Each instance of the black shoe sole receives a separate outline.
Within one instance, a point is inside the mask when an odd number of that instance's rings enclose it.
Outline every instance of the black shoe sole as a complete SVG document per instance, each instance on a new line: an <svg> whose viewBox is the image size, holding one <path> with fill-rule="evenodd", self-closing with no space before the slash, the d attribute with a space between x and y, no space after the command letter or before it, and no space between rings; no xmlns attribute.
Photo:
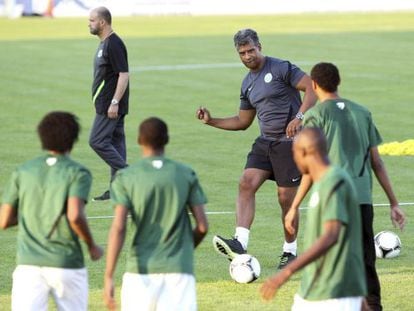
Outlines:
<svg viewBox="0 0 414 311"><path fill-rule="evenodd" d="M227 243L217 236L214 236L213 239L213 246L216 251L216 252L225 257L230 261L237 255L239 255L239 253L234 252L227 244Z"/></svg>
<svg viewBox="0 0 414 311"><path fill-rule="evenodd" d="M110 199L111 198L94 198L93 197L92 202L101 201L106 201Z"/></svg>
<svg viewBox="0 0 414 311"><path fill-rule="evenodd" d="M100 197L93 198L92 201L92 202L101 201L106 201L110 199L111 197L104 196L100 196Z"/></svg>
<svg viewBox="0 0 414 311"><path fill-rule="evenodd" d="M100 196L96 197L95 196L92 200L93 202L96 201L105 201L110 199L110 194L108 193L107 195L106 193Z"/></svg>

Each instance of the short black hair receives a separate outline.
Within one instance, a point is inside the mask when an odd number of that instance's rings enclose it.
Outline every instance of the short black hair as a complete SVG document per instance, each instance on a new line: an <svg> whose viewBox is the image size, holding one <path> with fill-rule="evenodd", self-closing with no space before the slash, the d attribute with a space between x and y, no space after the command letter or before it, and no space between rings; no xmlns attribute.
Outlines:
<svg viewBox="0 0 414 311"><path fill-rule="evenodd" d="M78 139L80 131L80 126L77 117L72 113L60 111L53 111L44 116L38 125L37 130L43 149L64 153L72 150L74 144Z"/></svg>
<svg viewBox="0 0 414 311"><path fill-rule="evenodd" d="M110 12L107 8L102 6L103 7L100 7L96 8L97 15L104 20L105 20L108 25L111 25L112 21L112 17Z"/></svg>
<svg viewBox="0 0 414 311"><path fill-rule="evenodd" d="M330 92L336 92L340 83L340 77L338 68L334 64L325 62L320 62L313 67L310 74L313 81L320 87L325 91Z"/></svg>
<svg viewBox="0 0 414 311"><path fill-rule="evenodd" d="M306 137L308 146L312 146L321 156L327 156L328 152L327 144L327 140L325 134L321 128L315 127L307 127L302 130L301 131L298 136L300 135L302 137Z"/></svg>
<svg viewBox="0 0 414 311"><path fill-rule="evenodd" d="M159 118L155 117L151 117L144 120L140 125L138 131L138 143L141 145L151 146L154 150L158 150L163 149L168 142L169 141L168 130L167 124Z"/></svg>
<svg viewBox="0 0 414 311"><path fill-rule="evenodd" d="M243 46L247 44L252 44L259 47L260 43L259 38L257 33L255 30L247 28L248 29L243 29L238 31L234 36L233 41L234 39L234 44L236 48Z"/></svg>

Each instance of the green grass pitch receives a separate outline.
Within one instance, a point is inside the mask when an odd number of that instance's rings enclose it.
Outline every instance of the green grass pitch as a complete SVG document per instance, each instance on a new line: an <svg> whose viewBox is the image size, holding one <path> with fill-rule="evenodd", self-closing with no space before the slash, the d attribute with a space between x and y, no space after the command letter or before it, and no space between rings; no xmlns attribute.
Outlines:
<svg viewBox="0 0 414 311"><path fill-rule="evenodd" d="M339 14L302 14L298 15L195 17L190 16L114 18L113 27L124 40L128 48L131 77L130 115L125 119L129 162L139 159L139 150L135 143L137 124L146 117L155 115L167 120L171 136L166 155L194 166L209 198L208 211L230 213L209 215L210 233L196 252L196 270L199 310L289 310L300 279L299 273L282 288L276 298L270 303L261 302L258 291L263 280L274 273L283 240L279 208L276 202L274 185L268 181L257 194L257 211L248 251L259 259L263 274L257 282L240 286L229 279L228 262L213 252L211 241L213 234L230 235L234 234L234 210L238 181L250 145L258 133L257 122L245 132L227 132L204 126L195 119L195 110L200 105L208 106L214 116L227 116L237 113L240 83L246 72L233 48L232 37L237 30L248 27L255 28L260 35L265 54L291 60L307 71L318 61L336 62L342 74L341 95L366 105L371 111L385 142L413 139L412 83L414 40L414 13ZM16 165L39 154L40 148L34 129L41 117L50 110L69 110L79 115L83 129L81 137L73 152L73 157L90 168L94 176L92 195L100 194L107 186L109 170L88 146L87 140L94 113L90 97L93 55L98 44L97 38L89 35L87 19L46 19L25 18L16 20L0 19L0 112L1 136L0 159L0 192ZM382 286L384 310L412 310L412 292L414 288L414 231L411 220L414 216L412 204L404 207L408 220L406 230L398 232L403 244L401 256L395 259L376 261ZM10 305L11 277L15 265L16 229L0 232L0 310L8 310ZM413 156L397 157L383 156L400 202L413 203ZM87 260L90 278L90 310L103 310L102 292L104 260L93 264ZM111 219L91 218L89 223L98 242L105 246ZM387 207L379 206L375 209L375 231L393 230ZM90 203L87 207L88 217L111 216L112 210L108 203ZM377 183L374 183L374 204L387 202ZM118 291L125 261L122 256L117 269L117 287ZM298 241L301 249L303 234L301 230ZM301 224L307 215L303 211Z"/></svg>

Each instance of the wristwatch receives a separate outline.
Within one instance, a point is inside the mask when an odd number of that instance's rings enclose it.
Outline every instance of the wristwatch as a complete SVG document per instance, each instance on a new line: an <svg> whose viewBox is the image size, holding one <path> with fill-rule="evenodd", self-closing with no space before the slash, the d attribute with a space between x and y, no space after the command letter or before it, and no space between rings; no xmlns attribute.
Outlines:
<svg viewBox="0 0 414 311"><path fill-rule="evenodd" d="M111 104L112 105L118 105L119 103L119 101L115 99L112 99Z"/></svg>
<svg viewBox="0 0 414 311"><path fill-rule="evenodd" d="M299 111L296 115L295 118L301 120L305 119L304 118L304 114L303 113Z"/></svg>

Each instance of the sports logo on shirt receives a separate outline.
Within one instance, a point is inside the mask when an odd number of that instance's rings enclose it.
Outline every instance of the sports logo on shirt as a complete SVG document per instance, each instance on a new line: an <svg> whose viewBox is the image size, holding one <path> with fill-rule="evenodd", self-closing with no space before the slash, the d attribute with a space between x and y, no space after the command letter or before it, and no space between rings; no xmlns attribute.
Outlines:
<svg viewBox="0 0 414 311"><path fill-rule="evenodd" d="M46 163L48 166L52 166L56 164L57 160L57 158L55 157L49 157L46 159Z"/></svg>
<svg viewBox="0 0 414 311"><path fill-rule="evenodd" d="M103 53L103 50L102 49L98 51L97 56L98 58L102 57Z"/></svg>
<svg viewBox="0 0 414 311"><path fill-rule="evenodd" d="M271 73L267 73L264 78L264 82L266 83L270 83L271 82L273 77Z"/></svg>
<svg viewBox="0 0 414 311"><path fill-rule="evenodd" d="M319 199L319 194L318 192L314 192L311 196L310 200L309 201L309 205L311 208L315 208L319 202L320 198Z"/></svg>
<svg viewBox="0 0 414 311"><path fill-rule="evenodd" d="M161 169L163 165L163 161L161 160L153 160L152 162L152 166L157 169Z"/></svg>
<svg viewBox="0 0 414 311"><path fill-rule="evenodd" d="M345 103L343 102L337 102L336 104L339 109L342 110L345 108Z"/></svg>

